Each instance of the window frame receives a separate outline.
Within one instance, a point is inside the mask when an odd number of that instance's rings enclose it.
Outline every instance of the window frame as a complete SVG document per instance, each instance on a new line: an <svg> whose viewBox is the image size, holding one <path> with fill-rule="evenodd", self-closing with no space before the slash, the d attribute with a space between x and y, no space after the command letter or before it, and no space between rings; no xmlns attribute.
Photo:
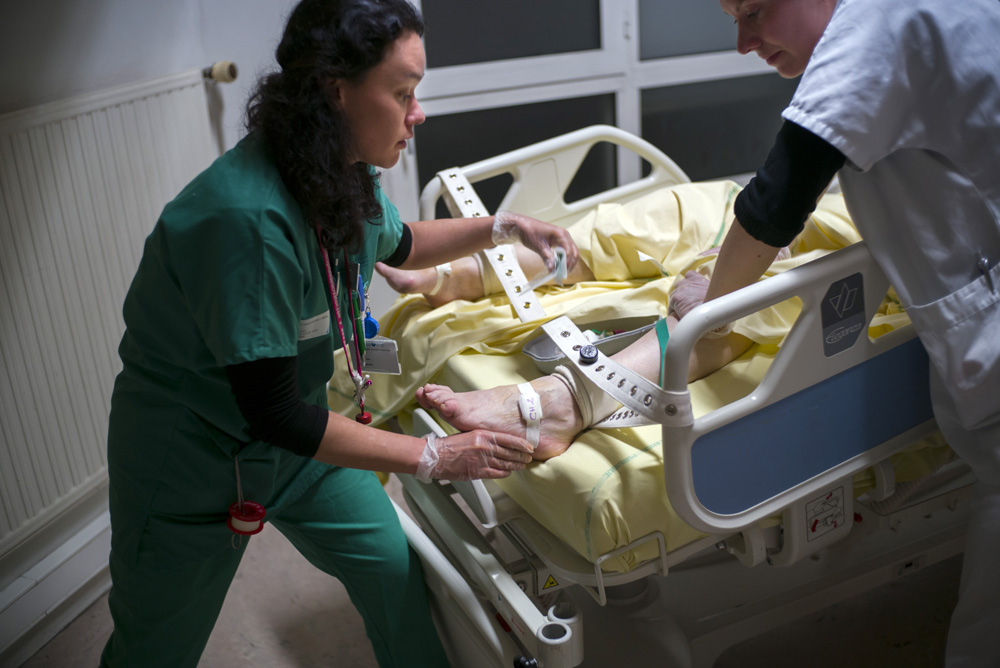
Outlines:
<svg viewBox="0 0 1000 668"><path fill-rule="evenodd" d="M428 116L456 113L604 94L614 94L617 126L641 137L641 98L642 90L774 73L762 60L751 55L740 56L735 50L641 60L638 28L639 0L600 0L601 49L434 68L429 68L417 89L417 97ZM419 149L419 128L397 166L388 171L384 186L405 220L415 220L419 210L419 193L423 185L418 180L416 153ZM617 182L624 183L640 178L641 160L630 152L620 150L617 162ZM411 0L420 8L421 0Z"/></svg>

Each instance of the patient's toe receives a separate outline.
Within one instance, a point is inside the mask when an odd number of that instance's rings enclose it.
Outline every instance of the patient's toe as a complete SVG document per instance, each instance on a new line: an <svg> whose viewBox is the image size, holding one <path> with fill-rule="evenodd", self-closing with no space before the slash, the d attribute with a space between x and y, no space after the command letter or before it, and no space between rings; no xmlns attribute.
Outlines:
<svg viewBox="0 0 1000 668"><path fill-rule="evenodd" d="M418 403L426 410L435 410L444 415L443 410L446 406L448 399L454 396L453 392L449 387L431 384L426 384L416 390L416 395Z"/></svg>

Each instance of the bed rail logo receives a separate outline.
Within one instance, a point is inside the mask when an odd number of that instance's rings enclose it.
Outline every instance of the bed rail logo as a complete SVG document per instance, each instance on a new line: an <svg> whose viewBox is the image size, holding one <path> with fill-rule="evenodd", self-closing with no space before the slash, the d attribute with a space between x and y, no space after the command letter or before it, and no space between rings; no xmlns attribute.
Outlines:
<svg viewBox="0 0 1000 668"><path fill-rule="evenodd" d="M822 315L824 354L829 357L848 349L854 345L865 328L865 317L863 279L862 273L857 273L833 283L827 291L822 302Z"/></svg>
<svg viewBox="0 0 1000 668"><path fill-rule="evenodd" d="M861 328L861 324L855 324L850 327L837 327L824 337L824 341L828 344L836 344L844 338L852 334L859 332Z"/></svg>

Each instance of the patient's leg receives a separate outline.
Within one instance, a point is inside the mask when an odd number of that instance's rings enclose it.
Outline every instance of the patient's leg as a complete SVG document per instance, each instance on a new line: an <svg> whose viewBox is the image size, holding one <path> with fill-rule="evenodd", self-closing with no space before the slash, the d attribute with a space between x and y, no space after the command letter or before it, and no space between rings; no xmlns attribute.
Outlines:
<svg viewBox="0 0 1000 668"><path fill-rule="evenodd" d="M483 284L477 261L471 256L452 261L448 270L442 266L416 270L405 270L378 263L374 267L384 277L391 288L400 294L422 294L431 306L437 307L455 300L475 300L484 296Z"/></svg>
<svg viewBox="0 0 1000 668"><path fill-rule="evenodd" d="M542 408L539 442L534 454L536 459L548 459L565 451L579 432L605 418L619 406L603 400L603 394L594 386L580 382L574 383L574 391L560 378L550 375L531 381L532 388L540 395ZM428 384L417 390L418 403L427 410L435 410L452 426L463 431L480 428L525 437L526 429L518 405L519 389L514 385L461 393L444 386ZM692 352L689 381L695 380L715 371L747 350L753 342L738 334L730 334L726 337L699 340ZM655 331L650 331L640 339L611 358L655 383L659 381L660 345ZM668 330L672 330L678 321L672 317L667 317ZM595 392L602 394L591 396Z"/></svg>
<svg viewBox="0 0 1000 668"><path fill-rule="evenodd" d="M487 262L472 256L450 262L448 270L442 266L416 270L406 270L390 267L381 263L376 264L377 271L384 277L391 288L402 294L422 294L432 306L436 307L454 300L477 300L485 295L502 292L502 286ZM524 274L529 280L546 271L544 264L537 254L521 246L515 246L516 256ZM570 284L594 279L593 273L583 262L579 263L570 271L565 283Z"/></svg>

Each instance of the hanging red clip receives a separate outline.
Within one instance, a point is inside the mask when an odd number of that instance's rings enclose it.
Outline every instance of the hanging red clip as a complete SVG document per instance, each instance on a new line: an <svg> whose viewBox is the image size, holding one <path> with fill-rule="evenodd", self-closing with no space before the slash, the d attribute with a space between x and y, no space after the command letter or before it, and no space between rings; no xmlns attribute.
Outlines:
<svg viewBox="0 0 1000 668"><path fill-rule="evenodd" d="M227 526L236 534L241 536L258 534L263 528L263 521L266 511L263 505L253 501L244 501L238 459L234 457L235 474L237 490L237 501L230 506L228 511L230 516L227 520ZM234 541L234 548L238 547Z"/></svg>
<svg viewBox="0 0 1000 668"><path fill-rule="evenodd" d="M366 411L363 411L355 416L355 420L360 423L366 425L370 424L372 421L372 417L370 413Z"/></svg>
<svg viewBox="0 0 1000 668"><path fill-rule="evenodd" d="M229 517L226 525L235 533L241 535L253 535L259 533L263 528L263 522L266 512L265 508L260 504L252 501L236 501L229 508Z"/></svg>

